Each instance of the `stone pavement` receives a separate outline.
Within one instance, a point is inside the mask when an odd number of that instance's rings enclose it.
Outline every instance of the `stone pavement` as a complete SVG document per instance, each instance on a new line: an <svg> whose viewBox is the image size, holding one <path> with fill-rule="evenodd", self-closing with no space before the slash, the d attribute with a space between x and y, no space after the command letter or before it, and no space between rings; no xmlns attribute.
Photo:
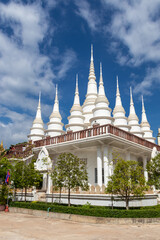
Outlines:
<svg viewBox="0 0 160 240"><path fill-rule="evenodd" d="M0 212L0 240L62 240L105 240L140 240L144 239L147 240L160 240L160 235L159 231L160 227L160 224L152 224L130 225L115 225L94 224L78 223L69 221L43 218L38 217L26 214L14 213L10 213Z"/></svg>

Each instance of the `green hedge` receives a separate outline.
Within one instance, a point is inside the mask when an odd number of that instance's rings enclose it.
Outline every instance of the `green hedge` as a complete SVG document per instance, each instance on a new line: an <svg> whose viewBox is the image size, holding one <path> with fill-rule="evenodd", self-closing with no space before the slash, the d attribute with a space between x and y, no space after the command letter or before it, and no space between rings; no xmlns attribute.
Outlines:
<svg viewBox="0 0 160 240"><path fill-rule="evenodd" d="M92 216L110 218L159 218L160 216L160 207L150 208L143 208L136 210L118 210L116 209L112 210L108 208L104 207L99 207L93 206L95 207L89 206L73 206L69 207L65 205L61 205L48 203L30 202L11 202L10 206L15 207L24 208L47 211L47 210L50 206L50 212L64 213L80 215Z"/></svg>

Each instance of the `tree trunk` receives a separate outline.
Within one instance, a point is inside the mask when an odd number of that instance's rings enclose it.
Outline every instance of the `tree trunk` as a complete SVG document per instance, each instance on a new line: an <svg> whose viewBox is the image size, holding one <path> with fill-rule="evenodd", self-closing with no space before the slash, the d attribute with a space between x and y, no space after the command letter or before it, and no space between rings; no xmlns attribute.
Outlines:
<svg viewBox="0 0 160 240"><path fill-rule="evenodd" d="M22 196L21 200L23 201L23 187L22 190Z"/></svg>
<svg viewBox="0 0 160 240"><path fill-rule="evenodd" d="M16 201L16 198L17 188L15 188L14 197L14 201Z"/></svg>
<svg viewBox="0 0 160 240"><path fill-rule="evenodd" d="M26 201L27 189L25 186L25 203Z"/></svg>
<svg viewBox="0 0 160 240"><path fill-rule="evenodd" d="M126 210L129 210L129 197L126 197Z"/></svg>
<svg viewBox="0 0 160 240"><path fill-rule="evenodd" d="M112 193L111 197L112 205L112 211L113 209L113 202L114 198Z"/></svg>
<svg viewBox="0 0 160 240"><path fill-rule="evenodd" d="M70 187L68 190L68 205L70 208Z"/></svg>

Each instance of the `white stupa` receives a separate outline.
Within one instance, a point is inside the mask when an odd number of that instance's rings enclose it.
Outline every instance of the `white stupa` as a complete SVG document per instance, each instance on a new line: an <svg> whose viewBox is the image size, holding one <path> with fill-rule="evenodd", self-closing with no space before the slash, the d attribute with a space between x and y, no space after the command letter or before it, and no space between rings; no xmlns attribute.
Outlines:
<svg viewBox="0 0 160 240"><path fill-rule="evenodd" d="M150 129L150 125L147 119L147 118L144 105L143 96L142 97L142 114L141 129L143 133L144 131L144 135L143 138L151 142L155 143L155 139L152 134L154 132Z"/></svg>
<svg viewBox="0 0 160 240"><path fill-rule="evenodd" d="M30 130L31 130L29 135L28 136L28 140L32 140L33 142L39 140L43 139L44 137L44 127L43 129L44 124L41 116L41 93L39 93L39 102L38 104L36 116L33 122L32 126Z"/></svg>
<svg viewBox="0 0 160 240"><path fill-rule="evenodd" d="M59 107L58 94L58 90L56 85L56 92L55 101L52 114L50 116L50 121L46 124L48 125L48 129L46 131L46 136L48 136L52 137L60 135L64 133L63 129L63 125L65 125L61 122L62 118L59 111Z"/></svg>
<svg viewBox="0 0 160 240"><path fill-rule="evenodd" d="M140 123L139 125L139 120L135 112L134 103L133 104L132 90L130 86L130 113L128 119L128 124L131 128L130 127L130 132L139 137L143 137L143 132L141 130Z"/></svg>
<svg viewBox="0 0 160 240"><path fill-rule="evenodd" d="M68 118L69 121L67 125L65 126L67 131L79 131L84 129L84 121L85 117L83 115L82 107L80 105L79 95L78 84L78 75L76 75L76 86L75 91L74 102L72 107L70 111L71 115Z"/></svg>
<svg viewBox="0 0 160 240"><path fill-rule="evenodd" d="M117 85L116 98L115 107L113 111L114 122L114 126L118 127L123 130L128 131L130 127L128 126L127 117L125 115L125 111L122 105L120 93L119 89L118 76L117 77Z"/></svg>
<svg viewBox="0 0 160 240"><path fill-rule="evenodd" d="M102 66L100 63L100 76L99 87L98 96L95 101L95 108L92 110L93 114L93 118L90 119L91 125L98 124L103 125L108 124L112 124L112 120L113 118L111 116L111 109L109 107L109 102L105 94L105 92L103 82L102 70Z"/></svg>
<svg viewBox="0 0 160 240"><path fill-rule="evenodd" d="M90 121L90 120L93 116L93 112L92 111L94 107L95 109L95 101L97 97L97 87L96 78L94 70L93 53L93 47L91 44L91 53L90 70L89 75L88 79L89 79L88 83L87 94L86 93L86 98L82 107L83 111L83 115L85 118L84 123L86 128L91 126Z"/></svg>

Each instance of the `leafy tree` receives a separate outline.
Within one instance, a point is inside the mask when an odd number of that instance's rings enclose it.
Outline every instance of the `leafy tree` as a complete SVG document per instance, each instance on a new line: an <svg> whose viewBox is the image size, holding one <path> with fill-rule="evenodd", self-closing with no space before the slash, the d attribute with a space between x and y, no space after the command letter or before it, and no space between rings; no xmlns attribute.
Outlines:
<svg viewBox="0 0 160 240"><path fill-rule="evenodd" d="M59 189L60 191L59 203L61 200L61 192L62 188L64 185L64 173L63 164L62 166L61 161L57 161L57 163L51 175L53 186L53 187L55 190ZM52 192L52 203L53 201L53 190Z"/></svg>
<svg viewBox="0 0 160 240"><path fill-rule="evenodd" d="M42 175L38 172L40 171L35 170L34 165L34 161L32 161L32 162L28 164L29 165L24 164L23 175L23 186L25 189L25 200L26 202L27 189L32 187L34 186L39 187L41 185L42 179Z"/></svg>
<svg viewBox="0 0 160 240"><path fill-rule="evenodd" d="M76 156L70 153L63 153L59 155L58 160L52 174L53 185L56 186L61 189L63 187L67 188L68 190L68 206L70 206L70 201L71 189L77 189L75 188L80 187L84 190L88 190L88 177L86 169L86 166L83 160L81 160Z"/></svg>
<svg viewBox="0 0 160 240"><path fill-rule="evenodd" d="M0 206L1 204L4 205L7 203L7 199L11 198L12 194L12 192L10 188L5 184L2 184L0 187Z"/></svg>
<svg viewBox="0 0 160 240"><path fill-rule="evenodd" d="M24 187L25 191L25 200L26 202L27 189L32 187L34 186L39 187L41 185L42 181L42 176L38 171L34 169L34 161L33 161L27 165L25 162L21 161L19 162L17 162L14 168L13 179L15 190L15 195L16 193L16 189L19 188L23 190Z"/></svg>
<svg viewBox="0 0 160 240"><path fill-rule="evenodd" d="M148 180L148 185L153 186L155 186L156 189L159 189L160 187L160 154L158 154L158 155L149 162L148 162L147 166L149 181Z"/></svg>
<svg viewBox="0 0 160 240"><path fill-rule="evenodd" d="M13 167L9 160L5 157L2 158L0 158L0 185L1 183L0 188L0 203L2 204L6 204L7 200L8 197L11 196L11 190L9 186L7 186L7 184L5 182L6 177L8 169L10 172L10 177L9 181L10 183L13 176L12 174L13 172Z"/></svg>
<svg viewBox="0 0 160 240"><path fill-rule="evenodd" d="M117 194L121 196L123 200L125 200L126 204L126 208L128 211L129 207L129 200L135 197L135 196L139 197L144 195L144 191L147 190L147 186L145 180L142 167L140 167L136 161L126 161L120 158L118 158L115 167L114 172L110 179L106 188L106 193L108 193Z"/></svg>

